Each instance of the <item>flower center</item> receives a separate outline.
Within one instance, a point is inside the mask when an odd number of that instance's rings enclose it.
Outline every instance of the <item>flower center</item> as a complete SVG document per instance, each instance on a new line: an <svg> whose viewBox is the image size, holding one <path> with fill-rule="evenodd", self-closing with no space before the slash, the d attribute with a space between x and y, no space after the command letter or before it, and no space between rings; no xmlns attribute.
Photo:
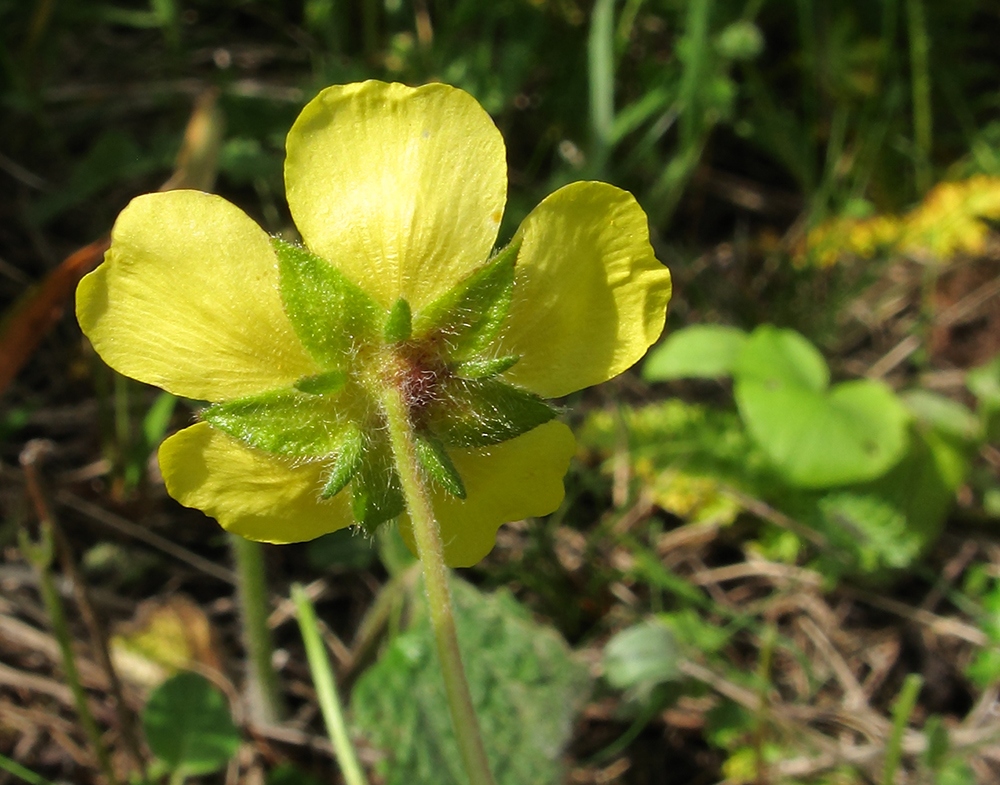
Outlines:
<svg viewBox="0 0 1000 785"><path fill-rule="evenodd" d="M465 487L449 455L452 451L486 447L510 440L553 418L558 411L536 395L504 381L501 375L518 361L517 355L504 355L497 345L512 297L517 244L507 248L415 314L403 297L387 310L328 262L299 247L274 240L280 271L280 288L285 311L303 345L323 372L297 380L291 387L211 406L201 414L207 422L257 449L298 461L321 462L327 469L323 487L317 490L322 499L349 492L354 518L369 531L403 512L405 505L390 443L384 405L388 395L399 397L407 413L419 463L431 481L451 495L465 499Z"/></svg>

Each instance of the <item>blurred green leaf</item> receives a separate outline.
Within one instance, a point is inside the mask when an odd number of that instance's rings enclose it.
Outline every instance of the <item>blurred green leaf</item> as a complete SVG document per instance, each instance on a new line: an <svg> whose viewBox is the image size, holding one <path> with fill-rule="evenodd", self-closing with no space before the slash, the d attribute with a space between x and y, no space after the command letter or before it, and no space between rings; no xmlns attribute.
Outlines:
<svg viewBox="0 0 1000 785"><path fill-rule="evenodd" d="M806 488L822 488L872 480L884 473L902 458L908 443L907 425L911 416L888 386L872 380L858 380L841 383L827 391L828 371L824 360L812 344L793 331L764 326L755 330L741 354L736 367L735 395L740 413L753 437L789 483Z"/></svg>
<svg viewBox="0 0 1000 785"><path fill-rule="evenodd" d="M164 391L159 393L143 419L142 428L146 457L162 440L168 428L179 399L170 393Z"/></svg>
<svg viewBox="0 0 1000 785"><path fill-rule="evenodd" d="M309 542L305 548L310 566L316 569L325 569L338 568L350 570L360 570L368 568L374 561L377 555L374 540L366 536L357 527L348 527L325 535Z"/></svg>
<svg viewBox="0 0 1000 785"><path fill-rule="evenodd" d="M156 157L144 154L131 136L119 130L109 129L99 135L85 156L76 164L67 183L57 190L38 199L30 208L30 216L38 225L44 225L67 210L82 204L91 197L116 183L139 177L161 167L166 168L166 162Z"/></svg>
<svg viewBox="0 0 1000 785"><path fill-rule="evenodd" d="M740 354L747 342L747 334L736 328L719 325L695 325L672 333L665 342L649 352L642 371L644 378L649 381L662 381L681 378L715 378L732 375Z"/></svg>
<svg viewBox="0 0 1000 785"><path fill-rule="evenodd" d="M754 330L745 344L733 368L733 375L740 381L757 381L772 389L785 386L823 392L829 384L829 370L825 360L817 348L803 336L794 330L777 328L771 325L762 325Z"/></svg>
<svg viewBox="0 0 1000 785"><path fill-rule="evenodd" d="M643 701L649 697L654 689L667 682L676 680L679 675L677 664L679 655L676 642L670 628L656 618L622 630L609 640L604 649L604 666L605 678L612 687L625 691L636 700Z"/></svg>
<svg viewBox="0 0 1000 785"><path fill-rule="evenodd" d="M452 581L460 645L474 703L497 785L548 785L561 779L561 750L569 738L575 714L588 691L587 670L573 659L567 645L552 628L537 624L506 590L487 596L455 577ZM426 613L421 584L412 595L417 608L413 626L395 638L376 664L361 677L352 695L352 709L358 725L387 756L380 766L386 785L465 785L466 781L451 725L433 635Z"/></svg>
<svg viewBox="0 0 1000 785"><path fill-rule="evenodd" d="M224 768L241 744L240 733L234 725L226 698L204 678L192 673L182 673L167 680L151 695L143 714L143 722L147 743L154 754L174 771L183 771L186 777L208 774Z"/></svg>
<svg viewBox="0 0 1000 785"><path fill-rule="evenodd" d="M725 59L742 61L756 59L763 51L765 43L761 30L752 22L745 20L740 20L724 28L717 36L715 42L716 51Z"/></svg>
<svg viewBox="0 0 1000 785"><path fill-rule="evenodd" d="M271 770L268 774L266 780L266 785L325 785L325 781L312 776L303 772L300 768L288 763L284 763Z"/></svg>
<svg viewBox="0 0 1000 785"><path fill-rule="evenodd" d="M903 393L900 397L909 410L922 422L944 434L965 441L972 441L978 438L980 431L980 421L969 409L960 403L944 396L927 390L918 389Z"/></svg>

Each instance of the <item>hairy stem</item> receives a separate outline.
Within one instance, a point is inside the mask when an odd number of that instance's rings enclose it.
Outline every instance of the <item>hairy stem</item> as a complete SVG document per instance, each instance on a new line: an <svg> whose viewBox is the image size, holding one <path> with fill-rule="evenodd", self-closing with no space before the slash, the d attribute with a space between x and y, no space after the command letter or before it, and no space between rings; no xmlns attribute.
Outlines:
<svg viewBox="0 0 1000 785"><path fill-rule="evenodd" d="M422 566L433 628L453 724L466 772L472 785L494 785L467 681L458 643L452 601L440 532L417 458L414 434L407 407L399 390L388 386L383 392L382 403L386 415L393 452L404 493L419 558Z"/></svg>
<svg viewBox="0 0 1000 785"><path fill-rule="evenodd" d="M271 726L281 721L284 713L279 681L272 664L273 643L267 621L269 613L269 604L262 545L236 535L229 535L238 578L238 602L244 640L248 655L247 698L250 715L254 723Z"/></svg>

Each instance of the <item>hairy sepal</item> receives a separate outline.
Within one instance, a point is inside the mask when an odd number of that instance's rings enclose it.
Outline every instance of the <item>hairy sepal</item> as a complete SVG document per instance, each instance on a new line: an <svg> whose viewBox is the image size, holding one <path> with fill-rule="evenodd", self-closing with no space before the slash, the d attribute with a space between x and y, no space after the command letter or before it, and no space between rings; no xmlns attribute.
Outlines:
<svg viewBox="0 0 1000 785"><path fill-rule="evenodd" d="M413 332L418 339L441 339L445 345L448 358L454 361L463 361L483 352L497 336L510 308L513 291L515 262L520 245L518 241L510 244L482 267L471 274L452 289L420 311L414 319Z"/></svg>
<svg viewBox="0 0 1000 785"><path fill-rule="evenodd" d="M253 447L274 454L302 457L321 457L336 452L349 424L339 417L335 407L323 397L292 390L280 390L221 403L214 404L201 412L201 418L213 426Z"/></svg>
<svg viewBox="0 0 1000 785"><path fill-rule="evenodd" d="M347 278L329 262L303 248L276 238L271 239L279 260L281 297L287 314L297 335L306 349L319 364L328 369L347 368L358 345L372 342L381 336L386 314L367 293Z"/></svg>
<svg viewBox="0 0 1000 785"><path fill-rule="evenodd" d="M416 453L419 462L424 471L430 476L432 480L452 495L460 499L466 499L466 492L464 484L456 468L442 443L431 435L417 433L415 441Z"/></svg>
<svg viewBox="0 0 1000 785"><path fill-rule="evenodd" d="M405 501L390 446L383 431L366 434L361 464L350 484L352 511L356 521L369 533L373 533L379 525L395 518L405 510Z"/></svg>
<svg viewBox="0 0 1000 785"><path fill-rule="evenodd" d="M552 419L558 414L558 410L535 394L493 379L469 380L454 377L443 382L434 401L429 404L424 414L423 425L445 445L459 447L479 447L497 444L517 437Z"/></svg>

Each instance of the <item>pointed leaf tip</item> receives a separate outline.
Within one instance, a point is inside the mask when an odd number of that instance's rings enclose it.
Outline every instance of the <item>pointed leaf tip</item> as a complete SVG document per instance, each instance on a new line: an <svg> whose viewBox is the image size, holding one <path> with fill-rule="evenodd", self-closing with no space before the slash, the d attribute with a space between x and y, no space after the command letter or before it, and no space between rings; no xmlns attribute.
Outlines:
<svg viewBox="0 0 1000 785"><path fill-rule="evenodd" d="M412 331L412 314L410 305L406 299L400 297L389 311L384 330L385 341L389 343L401 343L406 341L410 338Z"/></svg>
<svg viewBox="0 0 1000 785"><path fill-rule="evenodd" d="M416 434L416 455L422 467L434 481L452 495L460 499L466 499L466 490L461 477L444 447L439 440L429 435Z"/></svg>

